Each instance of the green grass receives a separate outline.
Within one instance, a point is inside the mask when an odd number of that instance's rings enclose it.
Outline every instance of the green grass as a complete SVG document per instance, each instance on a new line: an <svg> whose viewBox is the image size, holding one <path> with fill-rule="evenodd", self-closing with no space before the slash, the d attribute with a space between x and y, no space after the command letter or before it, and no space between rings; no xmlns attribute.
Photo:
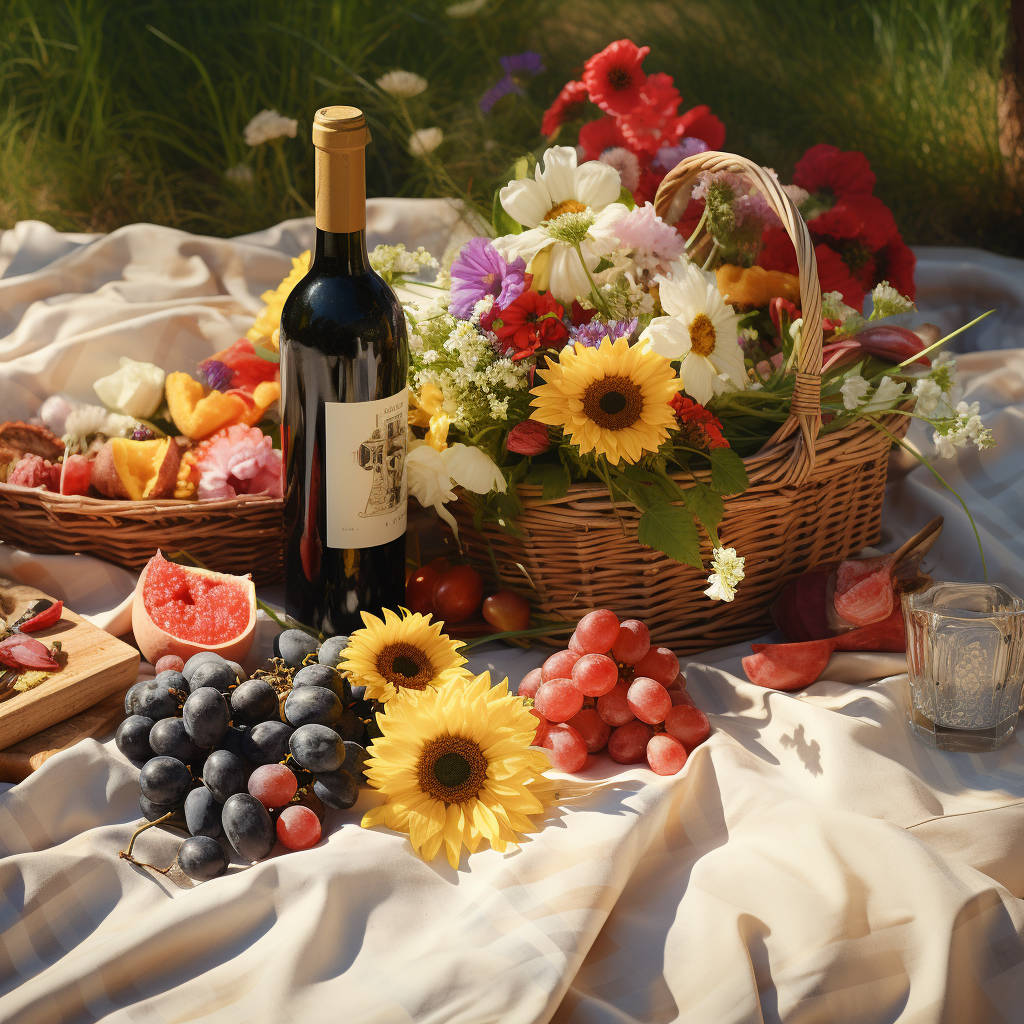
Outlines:
<svg viewBox="0 0 1024 1024"><path fill-rule="evenodd" d="M1005 177L997 143L996 90L1005 32L1006 4L995 0L863 0L859 2L708 0L686 4L624 0L494 0L475 18L450 19L442 2L344 0L135 2L112 0L7 0L0 45L0 226L35 217L64 230L107 230L130 221L150 221L229 236L310 212L312 161L308 140L311 112L329 102L350 102L365 108L375 134L367 176L371 195L467 194L483 204L515 155L541 145L539 114L590 53L621 35L653 46L645 67L673 73L687 105L707 102L728 126L726 146L788 174L804 149L820 140L866 152L878 176L877 192L892 208L908 242L976 245L1024 256L1024 213ZM499 55L538 49L550 69L527 85L528 96L503 99L490 117L480 114L477 99L500 76ZM299 136L249 149L241 129L263 107L299 119ZM418 72L430 81L429 91L401 106L372 84L383 71L397 66ZM410 126L439 125L447 135L435 161L416 160L404 148ZM231 185L223 172L243 162L255 173L253 186Z"/></svg>

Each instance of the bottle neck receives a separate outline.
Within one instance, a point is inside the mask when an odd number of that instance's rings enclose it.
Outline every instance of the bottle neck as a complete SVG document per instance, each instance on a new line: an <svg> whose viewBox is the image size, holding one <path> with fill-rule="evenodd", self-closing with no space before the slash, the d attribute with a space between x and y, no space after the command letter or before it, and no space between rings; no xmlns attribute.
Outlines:
<svg viewBox="0 0 1024 1024"><path fill-rule="evenodd" d="M368 272L370 268L366 245L365 229L347 232L328 231L321 228L318 220L313 255L313 262L318 268L331 273L349 276L354 276Z"/></svg>

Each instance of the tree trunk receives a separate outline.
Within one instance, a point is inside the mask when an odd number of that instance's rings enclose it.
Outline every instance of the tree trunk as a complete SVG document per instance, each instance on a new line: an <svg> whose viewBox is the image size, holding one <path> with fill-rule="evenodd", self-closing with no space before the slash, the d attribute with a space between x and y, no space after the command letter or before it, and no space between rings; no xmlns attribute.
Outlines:
<svg viewBox="0 0 1024 1024"><path fill-rule="evenodd" d="M1008 179L1015 191L1024 193L1024 0L1010 0L1008 33L1003 70L998 92L998 115L1000 148L1005 161Z"/></svg>

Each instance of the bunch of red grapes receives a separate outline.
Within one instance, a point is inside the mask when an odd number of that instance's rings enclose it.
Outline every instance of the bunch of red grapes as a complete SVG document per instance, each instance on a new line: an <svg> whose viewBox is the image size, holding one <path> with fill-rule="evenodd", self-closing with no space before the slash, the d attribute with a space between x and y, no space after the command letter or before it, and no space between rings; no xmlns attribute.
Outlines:
<svg viewBox="0 0 1024 1024"><path fill-rule="evenodd" d="M606 749L612 760L624 764L646 763L658 775L674 775L682 769L690 752L710 735L710 725L706 715L690 701L676 655L666 647L652 646L648 626L636 619L621 620L609 609L596 609L580 619L566 649L552 654L540 668L530 671L519 684L519 696L533 699L533 709L540 721L535 742L547 748L553 768L567 772L581 771L590 755Z"/></svg>

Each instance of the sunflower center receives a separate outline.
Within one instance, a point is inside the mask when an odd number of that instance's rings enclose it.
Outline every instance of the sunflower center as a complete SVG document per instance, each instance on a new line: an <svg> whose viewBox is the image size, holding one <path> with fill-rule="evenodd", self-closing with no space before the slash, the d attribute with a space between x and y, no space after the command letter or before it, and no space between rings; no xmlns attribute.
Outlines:
<svg viewBox="0 0 1024 1024"><path fill-rule="evenodd" d="M444 735L433 738L424 745L417 765L418 783L422 791L448 805L465 802L475 798L483 786L487 773L488 763L479 745L474 741L458 736Z"/></svg>
<svg viewBox="0 0 1024 1024"><path fill-rule="evenodd" d="M614 67L609 72L607 76L608 83L614 90L624 90L629 88L632 83L632 76L628 70L622 67Z"/></svg>
<svg viewBox="0 0 1024 1024"><path fill-rule="evenodd" d="M421 690L429 684L435 675L435 667L422 650L415 646L406 642L399 641L383 646L376 659L376 669L392 686Z"/></svg>
<svg viewBox="0 0 1024 1024"><path fill-rule="evenodd" d="M583 413L599 426L608 430L621 430L630 427L640 419L643 407L643 395L640 387L633 381L627 377L617 375L604 377L589 384L583 396Z"/></svg>
<svg viewBox="0 0 1024 1024"><path fill-rule="evenodd" d="M549 221L568 213L584 213L588 207L576 200L570 199L561 202L553 206L545 215L544 220Z"/></svg>
<svg viewBox="0 0 1024 1024"><path fill-rule="evenodd" d="M705 313L700 313L694 318L689 327L689 331L692 351L696 354L702 356L708 356L715 350L716 334L713 323Z"/></svg>

